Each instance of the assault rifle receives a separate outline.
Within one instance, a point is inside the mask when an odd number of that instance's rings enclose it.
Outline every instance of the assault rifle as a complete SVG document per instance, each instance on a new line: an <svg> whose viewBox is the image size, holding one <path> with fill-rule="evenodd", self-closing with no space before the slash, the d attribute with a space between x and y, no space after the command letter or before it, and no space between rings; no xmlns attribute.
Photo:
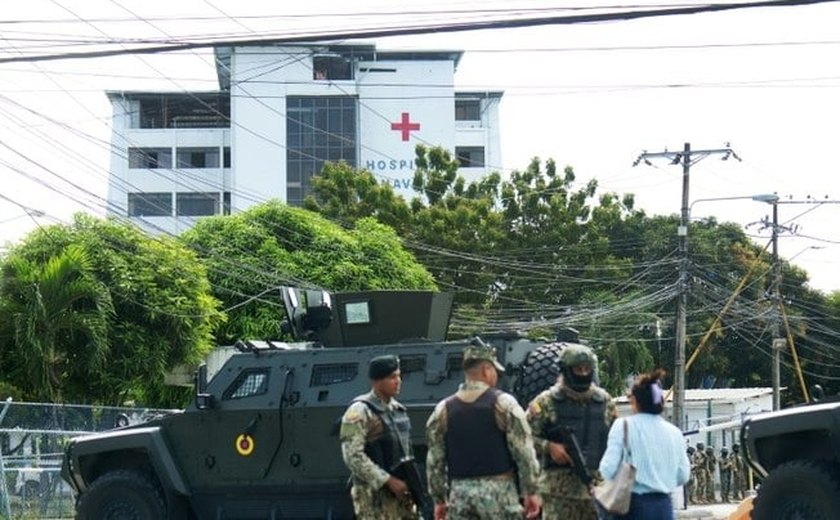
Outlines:
<svg viewBox="0 0 840 520"><path fill-rule="evenodd" d="M431 498L423 484L419 470L413 457L409 456L404 456L397 464L391 473L404 480L407 486L412 499L416 506L423 520L434 520L434 504Z"/></svg>
<svg viewBox="0 0 840 520"><path fill-rule="evenodd" d="M587 465L586 460L573 428L566 426L559 425L548 430L546 437L549 441L564 444L566 450L572 461L572 469L583 484L590 488L593 480L593 477Z"/></svg>

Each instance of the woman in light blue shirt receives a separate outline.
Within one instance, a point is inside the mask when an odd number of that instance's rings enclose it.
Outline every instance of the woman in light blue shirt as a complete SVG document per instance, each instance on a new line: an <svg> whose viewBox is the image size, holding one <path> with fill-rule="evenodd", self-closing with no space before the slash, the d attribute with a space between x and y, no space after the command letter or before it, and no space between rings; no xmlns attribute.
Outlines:
<svg viewBox="0 0 840 520"><path fill-rule="evenodd" d="M636 467L637 472L629 513L613 518L631 520L674 520L674 514L670 494L674 489L685 484L690 477L690 464L687 456L682 432L663 418L664 396L660 382L665 373L662 369L637 377L628 397L633 415L615 421L610 429L606 450L600 462L599 471L606 480L614 478L622 461L624 421L628 423L629 462Z"/></svg>

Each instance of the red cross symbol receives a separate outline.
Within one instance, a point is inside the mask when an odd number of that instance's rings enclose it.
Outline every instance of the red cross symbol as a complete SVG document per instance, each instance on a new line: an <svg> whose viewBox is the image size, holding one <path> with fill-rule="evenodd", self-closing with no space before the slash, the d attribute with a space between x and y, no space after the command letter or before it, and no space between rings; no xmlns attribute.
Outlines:
<svg viewBox="0 0 840 520"><path fill-rule="evenodd" d="M420 123L410 123L410 118L408 112L403 112L401 115L401 121L398 123L391 123L391 129L401 131L401 141L409 141L410 132L420 130Z"/></svg>

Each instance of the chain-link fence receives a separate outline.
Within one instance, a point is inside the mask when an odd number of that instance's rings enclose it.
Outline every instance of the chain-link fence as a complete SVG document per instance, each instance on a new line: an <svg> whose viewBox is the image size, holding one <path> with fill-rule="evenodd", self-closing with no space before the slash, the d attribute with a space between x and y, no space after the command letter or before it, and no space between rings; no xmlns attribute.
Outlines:
<svg viewBox="0 0 840 520"><path fill-rule="evenodd" d="M70 438L146 421L171 411L135 408L15 402L8 399L0 404L0 476L0 518L19 520L73 518L75 501L71 488L59 477L64 448Z"/></svg>

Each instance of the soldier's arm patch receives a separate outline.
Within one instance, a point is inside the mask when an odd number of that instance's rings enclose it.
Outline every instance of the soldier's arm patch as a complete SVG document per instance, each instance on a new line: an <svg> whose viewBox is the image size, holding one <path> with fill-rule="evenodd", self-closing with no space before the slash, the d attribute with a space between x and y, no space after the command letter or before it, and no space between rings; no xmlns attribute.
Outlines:
<svg viewBox="0 0 840 520"><path fill-rule="evenodd" d="M350 408L345 414L342 420L342 422L349 424L353 424L361 421L363 418L362 414L355 408Z"/></svg>

